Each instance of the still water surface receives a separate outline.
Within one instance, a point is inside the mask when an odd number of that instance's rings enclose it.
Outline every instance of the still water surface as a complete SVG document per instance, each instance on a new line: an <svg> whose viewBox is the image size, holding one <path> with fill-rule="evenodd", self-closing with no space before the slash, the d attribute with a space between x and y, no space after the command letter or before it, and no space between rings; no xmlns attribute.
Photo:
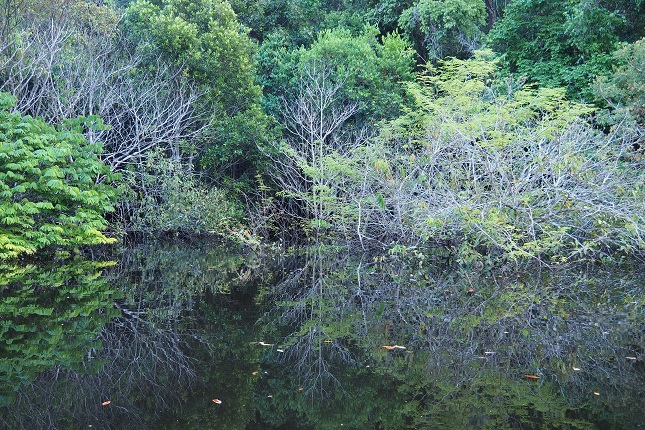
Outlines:
<svg viewBox="0 0 645 430"><path fill-rule="evenodd" d="M327 248L272 256L210 243L163 243L139 244L126 249L117 262L69 260L37 264L4 264L0 266L0 428L13 429L474 429L645 429L645 272L639 265L618 267L576 265L550 270L508 266L484 272L445 266L411 255L358 256Z"/></svg>

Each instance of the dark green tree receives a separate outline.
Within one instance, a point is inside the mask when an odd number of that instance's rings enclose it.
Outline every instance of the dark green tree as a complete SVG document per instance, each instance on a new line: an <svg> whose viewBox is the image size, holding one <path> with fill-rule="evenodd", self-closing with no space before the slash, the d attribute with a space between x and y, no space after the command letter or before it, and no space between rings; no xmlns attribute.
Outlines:
<svg viewBox="0 0 645 430"><path fill-rule="evenodd" d="M633 43L625 45L615 52L613 57L616 65L611 75L603 76L596 80L593 87L598 96L607 108L604 112L604 121L609 124L618 124L626 118L640 127L645 126L645 39L641 39Z"/></svg>
<svg viewBox="0 0 645 430"><path fill-rule="evenodd" d="M571 94L578 94L581 90L583 97L590 99L589 85L597 75L607 75L611 69L612 60L611 53L617 48L620 41L631 41L643 34L642 17L644 11L642 1L580 0L515 0L506 7L504 16L493 28L489 34L488 43L495 50L501 54L508 72L526 76L532 81L549 86L565 86Z"/></svg>
<svg viewBox="0 0 645 430"><path fill-rule="evenodd" d="M427 60L432 60L449 56L468 56L480 46L480 40L483 35L481 28L486 24L486 10L484 2L480 0L460 0L456 1L436 0L417 0L401 12L398 21L399 25L413 41L418 52Z"/></svg>
<svg viewBox="0 0 645 430"><path fill-rule="evenodd" d="M237 177L252 170L259 159L258 145L266 141L268 121L260 106L261 89L256 81L255 68L253 57L256 47L245 28L238 21L229 3L221 0L158 0L152 1L138 0L131 3L126 12L126 26L131 32L132 37L140 41L141 55L160 56L183 69L182 75L175 78L196 85L202 95L199 110L210 122L210 127L202 135L201 153L204 166L217 168L219 172Z"/></svg>
<svg viewBox="0 0 645 430"><path fill-rule="evenodd" d="M341 28L323 31L309 48L302 47L296 50L289 50L283 39L275 38L264 43L259 54L268 111L280 118L281 104L288 103L297 93L308 72L314 68L320 70L325 69L328 74L328 79L340 87L335 97L338 103L358 103L359 115L373 123L383 118L391 118L397 114L405 100L404 86L400 83L413 80L413 52L399 34L384 35L379 42L377 28L367 25L358 36L349 30Z"/></svg>

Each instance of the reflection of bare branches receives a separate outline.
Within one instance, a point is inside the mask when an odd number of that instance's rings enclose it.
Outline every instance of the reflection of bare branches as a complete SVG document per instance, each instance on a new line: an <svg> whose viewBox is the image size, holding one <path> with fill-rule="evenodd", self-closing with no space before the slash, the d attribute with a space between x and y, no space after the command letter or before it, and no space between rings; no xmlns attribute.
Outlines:
<svg viewBox="0 0 645 430"><path fill-rule="evenodd" d="M298 333L295 338L289 339L290 345L281 357L283 362L289 364L290 369L294 370L297 377L308 390L324 397L332 393L334 389L341 388L341 383L334 373L339 370L340 366L355 363L353 354L337 340L333 341L327 336L322 327L318 326L322 331L310 326L307 331Z"/></svg>
<svg viewBox="0 0 645 430"><path fill-rule="evenodd" d="M22 429L68 429L71 422L75 428L116 429L141 429L143 417L148 416L150 407L158 414L180 403L181 389L186 389L196 379L195 361L186 354L189 349L189 340L197 339L192 336L180 335L176 331L150 323L125 310L124 316L114 320L105 327L101 333L102 349L90 351L85 363L85 369L69 369L60 365L41 375L39 379L19 393L16 402L11 408L11 428ZM108 406L100 405L107 400L112 401ZM98 373L94 373L97 366Z"/></svg>
<svg viewBox="0 0 645 430"><path fill-rule="evenodd" d="M407 282L408 278L416 276L414 270L396 270L397 262L387 265L396 276L379 273L362 277L366 292L364 299L372 310L386 302L384 314L370 324L383 332L371 343L405 339L406 345L421 360L425 360L428 372L444 375L449 372L458 386L477 376L482 366L521 379L525 373L538 375L541 381L555 382L568 392L571 400L573 393L588 397L591 387L600 385L619 394L645 382L645 376L631 357L641 356L645 348L645 334L638 327L643 314L643 304L636 279L643 278L630 272L628 278L622 279L617 267L608 272L600 270L581 272L579 268L571 268L557 272L526 273L520 277L493 276L473 284L463 275L448 271L437 270L425 283ZM370 297L369 284L380 286ZM409 335L409 326L418 327L413 335ZM391 359L393 367L402 364ZM476 288L472 293L467 292L472 285Z"/></svg>
<svg viewBox="0 0 645 430"><path fill-rule="evenodd" d="M293 330L284 339L283 353L279 356L280 361L289 365L290 369L295 370L297 377L308 390L324 396L341 385L335 374L341 366L356 364L356 359L349 346L355 337L365 333L367 327L361 326L360 321L353 321L354 309L351 296L355 294L342 275L339 279L336 270L342 271L345 262L326 258L319 252L313 252L307 259L303 267L296 270L277 287L275 293L278 300L279 323ZM351 330L343 325L351 324Z"/></svg>
<svg viewBox="0 0 645 430"><path fill-rule="evenodd" d="M106 378L115 385L133 386L135 381L137 385L143 382L148 388L153 388L155 393L174 388L168 386L166 380L159 380L159 371L169 375L176 381L192 381L196 376L193 368L194 360L187 356L188 344L186 340L186 335L181 335L170 329L161 327L138 317L132 315L114 320L100 335L104 346L105 356L98 352L98 358L106 361ZM159 402L164 402L160 394L155 394ZM117 379L112 379L117 375Z"/></svg>

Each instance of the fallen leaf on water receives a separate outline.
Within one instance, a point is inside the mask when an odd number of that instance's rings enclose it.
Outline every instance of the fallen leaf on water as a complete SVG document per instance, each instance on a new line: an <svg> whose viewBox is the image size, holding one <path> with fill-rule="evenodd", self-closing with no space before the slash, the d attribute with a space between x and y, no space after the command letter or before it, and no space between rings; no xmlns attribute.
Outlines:
<svg viewBox="0 0 645 430"><path fill-rule="evenodd" d="M297 390L302 391L305 389L302 387L301 387Z"/></svg>
<svg viewBox="0 0 645 430"><path fill-rule="evenodd" d="M221 404L223 402L219 399L215 398L211 400L213 401L213 402L217 404Z"/></svg>
<svg viewBox="0 0 645 430"><path fill-rule="evenodd" d="M599 392L594 392L593 394L597 396L601 395L600 394Z"/></svg>
<svg viewBox="0 0 645 430"><path fill-rule="evenodd" d="M523 376L528 379L539 379L539 376L536 375L526 374Z"/></svg>
<svg viewBox="0 0 645 430"><path fill-rule="evenodd" d="M111 402L111 400L107 400L101 403L102 406L106 406L110 404Z"/></svg>
<svg viewBox="0 0 645 430"><path fill-rule="evenodd" d="M252 375L256 375L260 372L257 371L254 371L253 370Z"/></svg>

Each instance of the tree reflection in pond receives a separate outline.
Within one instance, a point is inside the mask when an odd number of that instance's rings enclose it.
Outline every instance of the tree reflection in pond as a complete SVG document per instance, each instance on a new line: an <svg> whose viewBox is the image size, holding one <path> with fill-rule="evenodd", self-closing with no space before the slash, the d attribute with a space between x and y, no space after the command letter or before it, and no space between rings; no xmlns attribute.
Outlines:
<svg viewBox="0 0 645 430"><path fill-rule="evenodd" d="M287 335L279 347L284 353L271 358L284 366L287 392L297 386L329 395L319 380L333 381L336 409L348 411L343 420L357 428L610 428L642 428L645 411L645 370L643 366L645 303L642 292L644 275L638 267L569 267L556 270L517 273L493 272L475 274L443 269L426 269L391 256L372 259L312 254L305 264L276 289L277 305L274 319ZM327 428L333 415L322 405L312 409L301 396L301 402L283 401L279 404L302 413L314 428ZM397 413L385 413L378 399L369 404L370 393L376 392ZM374 416L390 416L391 427L372 423ZM270 417L272 409L266 409L266 421L279 425ZM381 392L384 383L390 387L386 393ZM365 421L357 422L363 410Z"/></svg>
<svg viewBox="0 0 645 430"><path fill-rule="evenodd" d="M644 428L645 398L643 269L638 267L568 266L553 270L464 271L401 255L361 256L321 246L274 258L211 244L170 243L142 244L124 251L121 263L99 277L102 267L88 261L55 284L59 289L35 288L36 295L18 293L48 278L57 279L51 270L28 268L41 281L32 281L17 268L2 288L3 298L22 297L20 307L3 300L2 327L34 325L27 337L5 330L2 357L16 357L21 369L30 368L28 350L11 346L20 340L46 356L49 350L72 358L33 362L32 370L6 378L20 385L14 405L2 411L0 423L9 429L71 428L204 430L209 429L445 429L488 428L495 429ZM51 339L48 314L41 315L28 305L34 303L72 321L78 329ZM83 291L81 307L49 306L71 285L88 285ZM18 321L17 308L34 316Z"/></svg>
<svg viewBox="0 0 645 430"><path fill-rule="evenodd" d="M103 325L117 314L112 308L114 289L101 275L104 269L115 263L86 261L81 259L71 259L39 264L1 263L0 268L0 291L2 299L0 303L0 407L16 402L16 409L12 419L20 421L20 410L31 402L30 396L41 395L36 388L37 384L29 385L43 372L48 372L50 379L69 373L80 374L95 372L104 364L94 353L101 349L101 332ZM44 418L26 408L23 412L33 420L33 428L41 428Z"/></svg>

